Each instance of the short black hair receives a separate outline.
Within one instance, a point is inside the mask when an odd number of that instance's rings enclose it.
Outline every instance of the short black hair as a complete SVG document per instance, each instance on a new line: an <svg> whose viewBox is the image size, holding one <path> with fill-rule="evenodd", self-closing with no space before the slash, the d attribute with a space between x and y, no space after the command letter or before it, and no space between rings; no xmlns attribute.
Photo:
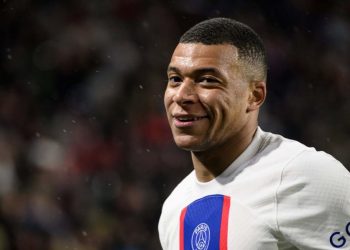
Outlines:
<svg viewBox="0 0 350 250"><path fill-rule="evenodd" d="M180 39L179 43L200 43L208 45L230 44L234 46L238 49L238 59L242 62L245 67L246 74L256 80L266 80L267 70L267 65L266 52L262 40L256 32L247 25L233 19L220 17L218 18L214 18L203 21L197 24L184 33Z"/></svg>

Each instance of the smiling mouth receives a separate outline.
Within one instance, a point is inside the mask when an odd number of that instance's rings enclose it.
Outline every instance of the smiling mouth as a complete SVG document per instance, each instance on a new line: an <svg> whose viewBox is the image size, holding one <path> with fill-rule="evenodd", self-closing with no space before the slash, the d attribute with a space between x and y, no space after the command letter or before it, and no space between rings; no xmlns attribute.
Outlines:
<svg viewBox="0 0 350 250"><path fill-rule="evenodd" d="M183 128L186 127L190 127L194 125L195 123L204 119L209 118L208 116L174 116L174 125L177 127Z"/></svg>
<svg viewBox="0 0 350 250"><path fill-rule="evenodd" d="M203 116L199 117L175 117L175 119L181 122L197 121L205 118L208 118L208 116Z"/></svg>

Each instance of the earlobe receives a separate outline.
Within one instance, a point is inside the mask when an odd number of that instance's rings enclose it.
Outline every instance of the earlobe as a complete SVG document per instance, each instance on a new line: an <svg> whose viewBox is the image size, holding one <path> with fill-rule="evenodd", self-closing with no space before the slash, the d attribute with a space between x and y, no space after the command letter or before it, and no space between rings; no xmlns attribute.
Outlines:
<svg viewBox="0 0 350 250"><path fill-rule="evenodd" d="M258 81L251 83L251 90L249 96L249 103L247 108L247 112L249 112L254 111L259 109L263 103L266 97L266 83L263 81Z"/></svg>

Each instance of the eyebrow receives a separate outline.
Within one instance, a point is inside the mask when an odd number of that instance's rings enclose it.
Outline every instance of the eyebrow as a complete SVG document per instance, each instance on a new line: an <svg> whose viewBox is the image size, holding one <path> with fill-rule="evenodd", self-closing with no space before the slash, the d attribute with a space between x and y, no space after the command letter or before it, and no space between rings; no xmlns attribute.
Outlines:
<svg viewBox="0 0 350 250"><path fill-rule="evenodd" d="M190 74L195 74L195 75L207 73L212 73L213 75L222 76L222 74L218 69L211 67L204 67L196 69ZM181 70L178 68L173 66L169 66L167 72L174 72L180 74L181 74Z"/></svg>

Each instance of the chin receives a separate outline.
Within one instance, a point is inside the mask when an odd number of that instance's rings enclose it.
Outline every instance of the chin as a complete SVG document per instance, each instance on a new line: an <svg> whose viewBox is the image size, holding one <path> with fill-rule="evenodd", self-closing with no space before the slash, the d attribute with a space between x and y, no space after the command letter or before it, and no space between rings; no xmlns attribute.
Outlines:
<svg viewBox="0 0 350 250"><path fill-rule="evenodd" d="M181 149L188 151L192 151L196 148L198 147L197 142L196 144L193 140L189 140L189 138L182 138L182 135L180 138L176 138L176 136L174 139L177 146L178 147Z"/></svg>
<svg viewBox="0 0 350 250"><path fill-rule="evenodd" d="M187 151L198 152L203 151L205 150L205 146L201 143L197 141L191 140L184 140L184 138L175 138L175 142L178 147L183 150Z"/></svg>
<svg viewBox="0 0 350 250"><path fill-rule="evenodd" d="M197 146L194 146L190 145L192 146L186 145L187 146L182 145L178 145L177 143L177 146L181 149L185 151L192 152L199 152L204 151L201 147Z"/></svg>

